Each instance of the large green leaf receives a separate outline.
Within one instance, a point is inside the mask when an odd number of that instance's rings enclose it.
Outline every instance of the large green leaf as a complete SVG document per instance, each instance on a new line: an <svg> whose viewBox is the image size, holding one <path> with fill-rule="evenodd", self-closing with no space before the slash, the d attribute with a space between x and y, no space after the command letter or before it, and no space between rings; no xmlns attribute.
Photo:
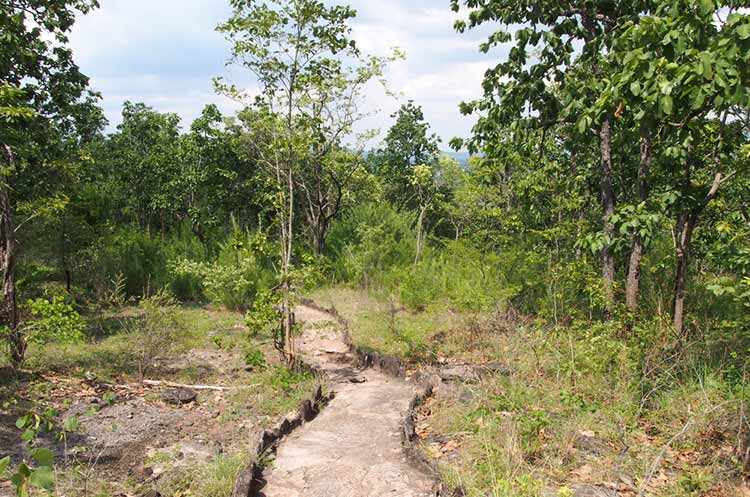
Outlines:
<svg viewBox="0 0 750 497"><path fill-rule="evenodd" d="M52 468L46 466L42 466L32 471L29 477L29 483L33 486L49 490L55 487L55 475Z"/></svg>
<svg viewBox="0 0 750 497"><path fill-rule="evenodd" d="M671 115L673 111L673 98L669 95L665 95L659 98L659 105L662 112L667 115Z"/></svg>
<svg viewBox="0 0 750 497"><path fill-rule="evenodd" d="M47 448L38 448L30 450L30 455L39 466L53 467L54 463L54 455L53 451Z"/></svg>

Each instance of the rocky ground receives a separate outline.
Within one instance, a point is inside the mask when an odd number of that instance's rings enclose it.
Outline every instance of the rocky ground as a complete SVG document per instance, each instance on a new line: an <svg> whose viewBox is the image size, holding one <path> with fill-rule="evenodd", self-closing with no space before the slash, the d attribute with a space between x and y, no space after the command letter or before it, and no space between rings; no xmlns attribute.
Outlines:
<svg viewBox="0 0 750 497"><path fill-rule="evenodd" d="M411 497L424 497L433 495L434 481L431 476L419 469L407 456L402 443L403 422L410 403L418 389L416 385L372 369L363 370L354 366L354 360L343 340L341 329L331 322L331 316L313 309L302 307L297 310L298 320L308 323L298 346L305 361L324 371L328 378L335 397L317 418L291 434L281 445L271 466L264 474L266 484L259 494L268 497L384 497L388 496Z"/></svg>

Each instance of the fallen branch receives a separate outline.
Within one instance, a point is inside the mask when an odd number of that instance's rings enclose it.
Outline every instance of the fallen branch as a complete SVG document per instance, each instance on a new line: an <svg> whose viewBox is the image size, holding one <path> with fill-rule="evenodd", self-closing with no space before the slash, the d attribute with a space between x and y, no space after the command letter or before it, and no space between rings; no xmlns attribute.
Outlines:
<svg viewBox="0 0 750 497"><path fill-rule="evenodd" d="M260 385L254 384L237 387L226 387L207 385L191 385L159 380L143 380L143 384L150 386L165 386L175 388L185 388L197 390L228 391L251 387L256 387Z"/></svg>

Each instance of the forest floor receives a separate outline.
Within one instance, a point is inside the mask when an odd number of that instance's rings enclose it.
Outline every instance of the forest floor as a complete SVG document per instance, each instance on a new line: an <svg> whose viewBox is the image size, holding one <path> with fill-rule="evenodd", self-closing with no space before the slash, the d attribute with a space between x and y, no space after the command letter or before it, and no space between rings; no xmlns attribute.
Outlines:
<svg viewBox="0 0 750 497"><path fill-rule="evenodd" d="M671 362L651 364L657 374L645 380L633 367L627 347L618 339L605 339L591 330L556 330L502 308L486 314L456 310L447 302L438 302L416 313L393 304L394 299L344 287L317 290L311 297L324 307L334 306L349 322L353 342L359 347L402 357L411 375L442 376L443 386L422 406L416 426L425 453L434 461L444 481L472 497L750 497L750 490L742 466L742 455L738 454L737 423L744 415L741 404L732 401L722 382L701 371L681 378L672 374ZM486 375L471 374L471 365L494 364L493 373Z"/></svg>
<svg viewBox="0 0 750 497"><path fill-rule="evenodd" d="M135 343L120 325L107 326L102 336L84 345L32 347L26 368L20 376L3 369L0 385L0 452L19 462L27 449L15 420L31 411L42 414L49 408L52 431L42 431L37 444L55 449L58 494L71 497L155 495L174 496L221 496L230 494L236 476L245 465L249 446L255 442L260 431L271 426L279 416L293 410L313 389L316 379L311 375L290 373L275 360L277 356L268 337L249 337L241 314L201 307L184 307L179 311L189 324L176 353L158 358L146 376L150 380L214 386L223 389L195 390L197 399L175 405L174 393L181 391L165 385L148 386L140 383L132 351ZM250 368L244 358L249 351L261 351L267 362L266 366ZM127 309L110 317L111 325L138 312L134 309ZM9 484L0 483L0 497L14 495ZM55 435L65 427L69 428L61 442L55 441Z"/></svg>
<svg viewBox="0 0 750 497"><path fill-rule="evenodd" d="M401 357L408 366L408 374L437 383L436 394L421 407L416 428L423 450L436 465L443 480L469 497L750 497L736 452L737 403L728 402L721 383L702 373L694 379L656 376L645 388L636 383L620 341L606 341L588 330L568 331L551 330L502 309L490 314L459 311L440 301L417 313L363 291L336 288L319 290L311 296L322 306L334 306L349 322L350 334L358 347ZM70 497L129 497L134 496L227 497L259 432L271 426L308 396L319 379L310 374L291 373L279 364L270 337L250 337L241 314L187 305L179 311L189 324L175 352L157 357L146 377L152 380L216 386L223 390L198 390L196 400L176 406L169 397L173 387L140 384L134 349L138 347L122 322L138 314L135 308L122 309L96 324L102 331L84 345L31 347L27 365L19 376L0 366L0 457L9 453L17 463L28 451L15 420L32 411L41 415L49 408L52 431L41 433L38 443L56 449L58 494ZM299 343L306 360L326 371L336 396L317 418L285 439L267 470L264 494L270 497L302 495L429 495L432 479L409 464L400 442L400 423L416 387L373 371L353 369L332 317L303 307L298 310L299 322L307 321ZM490 374L478 375L473 366L491 364ZM14 494L8 483L0 483L0 497ZM63 442L54 441L54 433L66 428ZM257 365L258 352L266 364Z"/></svg>

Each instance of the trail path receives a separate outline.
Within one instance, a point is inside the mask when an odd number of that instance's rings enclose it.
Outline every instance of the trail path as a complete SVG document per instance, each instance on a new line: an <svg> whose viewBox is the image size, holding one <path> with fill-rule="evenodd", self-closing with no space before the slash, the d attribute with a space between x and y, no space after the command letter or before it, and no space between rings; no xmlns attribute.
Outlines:
<svg viewBox="0 0 750 497"><path fill-rule="evenodd" d="M352 366L353 359L342 339L341 332L330 315L302 305L296 309L297 320L304 323L304 331L297 348L306 362L315 365L327 373L336 396L316 419L291 434L279 447L274 462L265 473L266 484L259 495L268 497L431 497L433 484L430 477L411 465L406 457L402 446L401 429L403 418L416 391L415 387L402 380L389 377L373 369L360 370Z"/></svg>

